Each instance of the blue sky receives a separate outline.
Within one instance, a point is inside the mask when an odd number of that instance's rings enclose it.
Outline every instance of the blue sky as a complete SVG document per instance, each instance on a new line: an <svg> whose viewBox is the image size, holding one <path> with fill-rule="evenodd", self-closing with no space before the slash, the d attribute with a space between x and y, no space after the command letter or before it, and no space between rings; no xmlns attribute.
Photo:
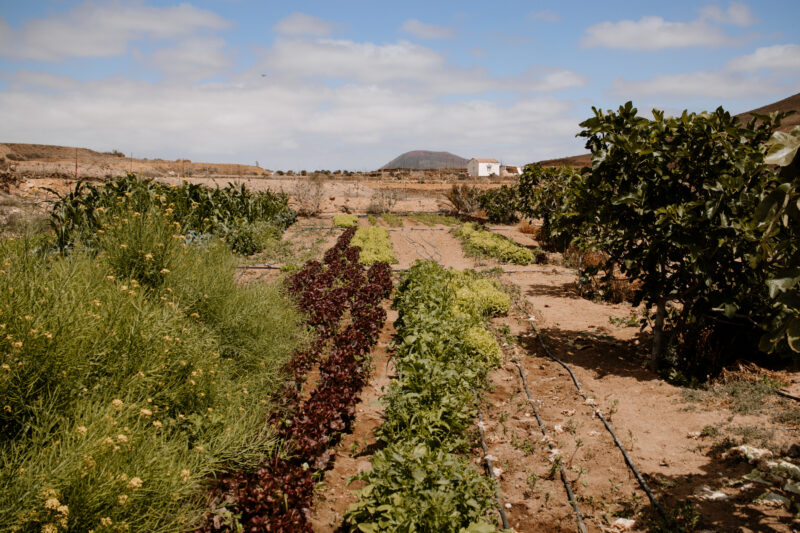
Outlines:
<svg viewBox="0 0 800 533"><path fill-rule="evenodd" d="M630 99L644 112L654 107L674 113L686 108L695 111L722 107L738 113L800 92L800 3L795 1L549 2L368 2L355 0L287 3L240 0L178 2L158 1L0 1L0 141L84 146L103 151L116 149L139 156L260 164L272 169L374 169L408 149L448 150L464 157L495 157L510 165L582 152L578 124L591 114L591 107L614 108Z"/></svg>

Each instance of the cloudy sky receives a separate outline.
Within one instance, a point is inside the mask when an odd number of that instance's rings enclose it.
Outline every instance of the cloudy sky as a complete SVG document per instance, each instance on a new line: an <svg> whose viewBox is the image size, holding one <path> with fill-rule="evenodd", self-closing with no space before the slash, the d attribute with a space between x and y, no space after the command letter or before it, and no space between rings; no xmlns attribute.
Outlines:
<svg viewBox="0 0 800 533"><path fill-rule="evenodd" d="M374 169L408 149L448 150L464 157L495 157L510 165L583 152L578 123L591 115L591 107L614 108L631 99L642 111L656 107L671 112L723 107L738 113L800 92L800 6L798 0L632 2L625 0L541 2L472 1L446 2L380 2L368 1L268 2L253 0L139 1L0 0L0 142L22 142L84 146L103 151L118 149L138 157L187 158L198 161L258 163L272 169Z"/></svg>

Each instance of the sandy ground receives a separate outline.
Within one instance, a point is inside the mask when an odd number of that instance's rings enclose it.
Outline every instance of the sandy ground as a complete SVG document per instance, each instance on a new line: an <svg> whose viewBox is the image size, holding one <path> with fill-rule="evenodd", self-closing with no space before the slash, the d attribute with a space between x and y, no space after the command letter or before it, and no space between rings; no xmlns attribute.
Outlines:
<svg viewBox="0 0 800 533"><path fill-rule="evenodd" d="M675 387L645 369L650 335L625 322L640 311L628 305L589 301L577 294L575 270L562 266L558 256L549 257L548 264L519 267L465 256L459 242L445 226L429 227L404 217L402 228L390 228L391 241L399 261L394 270L406 269L419 259L434 259L445 266L490 271L499 267L504 272L498 276L523 310L515 306L509 316L493 320L494 329L507 341L504 364L492 373L483 408L487 442L499 473L499 493L512 526L519 532L576 531L575 516L558 476L553 474L551 456L524 391L514 359L520 362L550 438L562 459L589 531L615 531L611 524L620 516L635 518L634 531L646 531L653 510L600 421L575 388L565 371L545 355L538 337L531 335L530 315L552 353L571 365L583 388L612 423L619 438L648 483L669 510L684 499L692 504L700 517L697 530L748 532L765 531L786 532L800 530L789 508L760 506L752 501L766 490L762 485L740 481L753 467L743 462L722 459L727 439L768 447L780 455L793 443L800 443L800 417L779 422L772 416L800 406L773 396L765 400L765 409L755 414L738 414L724 397ZM368 467L375 442L373 430L381 424L380 394L392 375L389 346L396 314L391 310L373 357L374 374L361 399L352 433L342 439L334 465L325 476L313 514L315 531L335 531L352 499L346 478ZM390 188L383 182L353 184L325 182L321 218L302 218L284 234L284 246L267 259L257 256L245 260L240 272L240 280L274 279L282 275L278 267L320 258L342 231L332 227L331 214L348 210L362 214L377 190ZM397 194L396 211L436 211L447 184L405 184L393 187ZM40 186L65 191L73 185L63 179L36 178L15 185L15 196L41 199ZM492 226L497 231L525 246L536 246L534 239L513 227ZM291 180L243 179L252 188L295 187ZM788 384L787 390L800 396L800 374L783 371L773 376ZM696 496L705 487L723 494L724 498L709 500ZM3 210L14 213L21 208L4 199ZM472 457L480 469L482 453L476 447Z"/></svg>
<svg viewBox="0 0 800 533"><path fill-rule="evenodd" d="M391 228L390 235L399 262L394 269L406 269L418 259L434 259L448 267L486 270L499 267L506 271L501 277L525 311L515 307L510 315L493 321L496 330L519 340L503 347L507 356L502 366L492 373L483 411L487 444L499 477L499 492L511 526L519 532L576 531L576 519L559 476L553 474L550 452L528 402L514 359L520 362L550 438L567 468L567 474L588 531L614 531L613 522L621 515L637 520L631 531L647 531L654 511L592 407L585 402L562 367L545 356L537 338L531 334L529 318L532 314L551 352L570 364L583 388L609 420L635 464L667 509L685 497L695 504L705 526L714 531L797 531L792 514L784 508L760 507L751 502L763 489L733 483L753 467L721 459L715 440L698 436L705 428L766 427L771 424L765 415L738 415L714 401L690 403L683 399L681 388L672 386L645 369L649 338L636 327L610 322L611 317L625 319L637 313L630 305L587 301L576 293L574 270L553 264L518 267L464 256L458 241L445 226L428 227L406 218L402 228ZM367 468L376 441L372 431L381 424L380 392L392 376L387 351L395 315L391 313L374 356L375 374L362 399L352 433L342 439L334 467L326 473L314 511L314 531L335 532L353 498L349 491L360 486L358 482L348 485L347 478ZM726 501L704 501L693 495L705 486L726 493ZM771 444L779 448L792 442L799 434L795 431L776 431ZM529 235L497 226L507 236L525 245L535 245ZM479 469L483 455L477 447L472 458Z"/></svg>

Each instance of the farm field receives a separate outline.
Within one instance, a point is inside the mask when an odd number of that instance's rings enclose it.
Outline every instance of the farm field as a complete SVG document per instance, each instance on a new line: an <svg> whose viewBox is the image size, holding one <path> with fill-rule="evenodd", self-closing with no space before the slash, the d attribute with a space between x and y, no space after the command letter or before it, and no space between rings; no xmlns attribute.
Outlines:
<svg viewBox="0 0 800 533"><path fill-rule="evenodd" d="M652 531L658 514L625 464L623 457L601 422L594 415L595 406L605 414L634 463L664 507L703 527L721 531L792 531L796 525L791 509L753 502L765 492L763 485L741 479L755 468L753 464L723 457L726 450L739 444L763 447L794 457L799 429L796 403L773 394L768 383L780 380L793 395L800 393L800 373L762 371L746 366L705 390L674 386L646 369L650 336L640 331L635 317L642 312L629 304L595 301L579 296L575 269L565 266L561 255L549 253L546 264L521 266L467 256L448 225L426 225L411 217L401 217L403 227L392 227L379 217L375 222L388 228L398 263L392 266L397 272L410 268L417 260L432 260L446 267L486 272L505 285L516 303L507 317L490 320L503 345L503 363L488 375L490 385L481 406L487 445L499 475L499 495L511 526L518 531L575 531L575 516L558 475L552 476L552 454L542 436L526 397L514 358L520 363L549 435L564 461L587 530ZM391 311L374 355L376 371L355 414L352 433L342 438L337 459L325 476L313 514L315 531L336 531L356 497L349 491L364 486L364 481L348 482L349 477L367 470L377 442L375 432L382 420L381 392L393 378L391 342L396 312ZM286 237L335 234L330 219L302 219L286 232ZM590 405L579 395L566 371L546 355L530 325L531 315L550 352L570 365L586 394L595 401ZM487 225L524 246L536 247L536 241L519 226ZM484 456L477 447L470 453L477 466ZM274 271L251 271L246 275L272 277ZM635 519L634 526L614 522L621 516ZM359 218L360 226L370 225L366 217Z"/></svg>
<svg viewBox="0 0 800 533"><path fill-rule="evenodd" d="M580 294L575 266L565 254L544 251L528 223L484 224L490 235L501 235L532 254L534 262L513 265L465 248L456 231L463 230L462 222L442 215L367 216L356 210L354 230L336 227L332 215L301 216L257 252L236 256L236 273L229 271L240 287L275 286L293 278L299 295L341 260L329 250L347 254L342 239L351 239L360 230L384 228L396 260L382 268L392 271L396 300L400 285L419 260L449 269L475 271L509 295L506 314L476 320L487 325L501 350L498 362L486 367L465 409L469 427L459 444L442 444L444 450L470 466L464 471L491 486L485 465L488 457L496 478L496 499L486 488L474 489L485 497L479 512L486 523L474 522L474 531L495 522L500 527L500 507L510 527L517 531L576 531L576 507L586 531L668 531L677 523L684 531L792 531L797 528L792 465L798 464L800 423L797 403L773 393L778 388L800 397L800 372L765 370L747 364L725 373L709 387L679 387L648 370L649 330L639 331L638 320L644 307L590 299ZM325 367L328 351L353 317L352 310L341 309L342 324L320 330L326 339L323 350L294 366L290 395L278 395L272 408L278 441L303 451L300 458L267 451L270 460L253 473L253 458L244 470L250 474L227 473L216 493L214 509L226 508L232 513L206 515L207 530L225 530L232 515L253 525L269 515L281 525L276 530L354 531L368 514L351 511L364 496L363 489L377 482L369 477L375 459L386 447L386 394L398 379L396 320L402 316L388 299L372 301L378 313L368 326L372 340L359 349L368 359L353 359L358 383L348 385L348 401L320 427L331 449L306 436L316 395L325 403L338 370ZM612 426L620 442L671 521L666 525L596 413L598 410ZM741 445L768 450L787 472L771 478L764 461L735 456ZM43 199L44 193L26 188L10 196L4 209L38 209L27 194ZM270 490L297 490L292 504L276 507L263 499ZM300 309L320 318L316 324L339 324L338 319L322 318L309 299ZM570 366L585 395L581 395L566 370L547 354L553 355ZM239 508L229 503L244 494L262 494ZM764 500L763 494L794 499L787 505L779 500ZM191 479L195 486L203 486L202 476ZM284 476L270 482L270 472ZM314 261L328 266L317 272ZM570 503L565 485L574 493Z"/></svg>

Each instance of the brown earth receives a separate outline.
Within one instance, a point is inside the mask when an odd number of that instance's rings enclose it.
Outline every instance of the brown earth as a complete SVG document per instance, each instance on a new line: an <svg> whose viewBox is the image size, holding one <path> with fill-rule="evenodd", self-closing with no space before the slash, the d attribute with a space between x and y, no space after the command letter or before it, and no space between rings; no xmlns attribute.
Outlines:
<svg viewBox="0 0 800 533"><path fill-rule="evenodd" d="M406 218L403 227L389 232L399 261L395 269L405 269L418 259L434 259L446 266L487 270L498 267L506 271L500 278L517 297L524 311L515 307L508 317L493 320L494 328L507 342L504 364L492 373L483 411L487 444L500 480L500 496L512 527L519 532L576 531L576 522L559 477L553 475L551 457L523 390L514 358L520 362L546 428L562 459L589 531L616 531L612 525L619 515L637 520L631 531L648 531L656 514L604 427L577 391L563 368L545 356L528 323L531 315L553 354L570 364L583 388L610 421L632 459L666 507L673 510L678 501L688 500L701 520L696 530L707 528L716 531L795 531L798 525L789 509L757 506L752 500L764 492L763 487L737 483L753 466L720 458L724 437L735 438L735 428L747 428L773 434L765 445L780 451L798 439L798 421L788 426L772 422L768 411L754 414L737 414L724 399L711 395L689 401L686 389L671 385L645 369L650 336L621 321L639 313L627 303L615 304L585 300L577 294L574 270L554 264L517 267L465 256L457 239L443 226L428 227ZM352 435L343 438L334 467L326 474L314 512L315 531L336 531L359 483L347 484L348 477L368 468L375 439L371 432L380 424L379 390L389 382L386 348L392 327L386 325L375 357L376 373L360 405ZM704 487L724 492L726 501L706 501L695 495ZM535 244L529 236L513 229L502 233L528 246ZM770 408L788 410L793 406L775 398L769 400ZM784 382L800 381L800 373L779 373ZM483 455L477 447L472 457L478 469Z"/></svg>
<svg viewBox="0 0 800 533"><path fill-rule="evenodd" d="M446 266L491 272L499 266L504 272L498 275L518 304L507 317L492 320L494 328L505 344L504 364L491 374L483 410L487 443L499 475L499 493L512 526L519 532L575 531L575 517L559 478L552 471L551 455L538 427L512 358L520 362L548 433L564 464L589 531L616 531L612 525L619 515L637 520L632 531L648 531L654 512L591 406L580 397L565 371L544 354L538 338L531 333L530 316L552 353L570 364L585 391L611 422L631 457L667 509L676 510L680 501L687 501L700 521L695 530L750 532L761 531L787 532L800 530L793 508L761 506L754 502L768 487L740 479L754 468L744 462L723 459L722 452L736 442L768 448L779 456L791 455L790 445L800 443L800 405L773 395L757 400L756 408L740 409L737 398L724 392L724 383L703 391L673 386L645 369L650 334L634 325L642 310L625 303L615 304L586 300L577 293L575 270L564 266L559 254L549 254L548 264L519 267L465 256L457 239L443 225L430 228L405 217L402 228L389 228L398 263L394 269L405 269L418 259L434 259ZM325 476L313 514L316 531L334 531L353 498L347 478L368 467L375 440L373 431L381 422L380 394L391 377L389 344L395 315L391 311L373 356L374 374L361 399L352 433L341 440L337 460ZM280 276L279 266L320 257L339 235L329 217L346 202L361 214L376 190L389 184L365 181L357 184L330 183L335 200L325 199L326 218L302 218L286 232L282 246L245 260L240 274L242 281ZM46 197L39 187L69 188L72 183L54 178L26 179L13 187L13 194L0 197L0 210L26 210ZM413 210L437 210L436 193L447 184L403 184L397 205ZM800 396L800 373L781 371L762 374L785 383L789 391ZM537 243L518 227L492 226L496 230L527 247ZM710 500L698 495L704 487L722 493L722 499ZM253 188L267 187L273 180L243 178ZM479 469L483 455L476 446L472 458Z"/></svg>

